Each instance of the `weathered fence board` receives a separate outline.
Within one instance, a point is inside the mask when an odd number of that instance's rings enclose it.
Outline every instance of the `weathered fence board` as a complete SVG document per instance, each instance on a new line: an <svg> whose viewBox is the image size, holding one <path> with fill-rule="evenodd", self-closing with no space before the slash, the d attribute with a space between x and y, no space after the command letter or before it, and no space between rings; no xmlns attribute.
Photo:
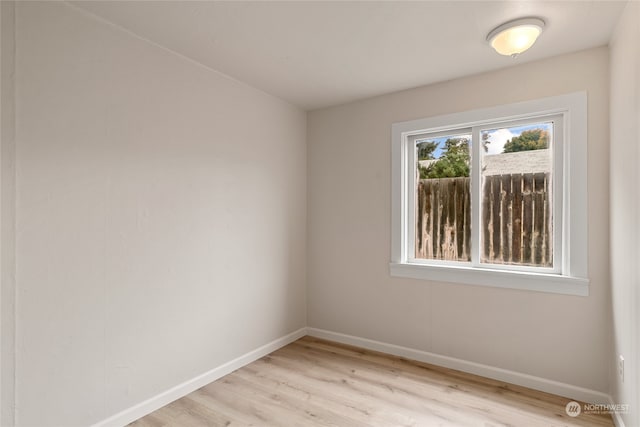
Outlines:
<svg viewBox="0 0 640 427"><path fill-rule="evenodd" d="M417 203L416 258L455 260L465 261L470 260L469 246L471 238L471 217L470 206L469 177L421 180L418 187Z"/></svg>
<svg viewBox="0 0 640 427"><path fill-rule="evenodd" d="M546 173L496 175L484 177L482 203L481 262L538 266L552 266L552 226L550 195L550 175ZM471 260L471 216L470 181L468 177L428 179L419 181L417 199L416 237L415 254L416 258L467 261Z"/></svg>

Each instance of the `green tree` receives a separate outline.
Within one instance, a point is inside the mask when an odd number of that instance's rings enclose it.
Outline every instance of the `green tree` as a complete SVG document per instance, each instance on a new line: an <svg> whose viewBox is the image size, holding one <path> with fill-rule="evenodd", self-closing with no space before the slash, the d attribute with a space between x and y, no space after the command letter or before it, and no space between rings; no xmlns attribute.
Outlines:
<svg viewBox="0 0 640 427"><path fill-rule="evenodd" d="M445 147L443 155L435 162L434 162L426 168L420 168L420 178L425 179L440 178L469 176L470 168L470 163L469 140L465 138L450 138L445 141Z"/></svg>
<svg viewBox="0 0 640 427"><path fill-rule="evenodd" d="M505 153L543 149L548 148L549 134L546 130L540 129L524 130L520 136L513 138L505 143L503 152Z"/></svg>
<svg viewBox="0 0 640 427"><path fill-rule="evenodd" d="M436 149L438 147L438 143L433 141L424 141L417 144L418 156L418 160L427 160L434 159L433 153Z"/></svg>
<svg viewBox="0 0 640 427"><path fill-rule="evenodd" d="M483 131L482 134L482 145L485 153L487 153L491 142L489 138L490 137L490 133L486 131Z"/></svg>

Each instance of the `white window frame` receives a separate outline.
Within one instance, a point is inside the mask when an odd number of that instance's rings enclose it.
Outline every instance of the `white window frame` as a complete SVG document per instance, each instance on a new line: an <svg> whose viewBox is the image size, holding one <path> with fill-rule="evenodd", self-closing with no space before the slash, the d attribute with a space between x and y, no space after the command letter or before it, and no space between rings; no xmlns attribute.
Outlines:
<svg viewBox="0 0 640 427"><path fill-rule="evenodd" d="M584 91L565 95L392 124L392 241L390 271L392 276L426 280L585 296L589 295L589 285L587 263L587 96ZM472 233L472 263L449 262L438 260L418 260L413 257L415 228L415 180L409 178L415 175L415 135L465 131L472 134L472 183L481 183L479 133L481 129L499 127L504 121L508 127L517 122L538 121L554 118L562 124L556 128L554 123L553 160L553 212L554 268L546 268L480 263L480 230L474 226ZM472 191L472 224L480 224L479 191Z"/></svg>

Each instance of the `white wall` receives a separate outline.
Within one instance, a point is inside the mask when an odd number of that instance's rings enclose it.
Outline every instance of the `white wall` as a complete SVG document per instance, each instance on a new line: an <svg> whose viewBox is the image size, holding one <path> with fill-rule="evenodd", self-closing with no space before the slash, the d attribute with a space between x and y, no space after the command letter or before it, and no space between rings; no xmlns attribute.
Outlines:
<svg viewBox="0 0 640 427"><path fill-rule="evenodd" d="M87 425L101 420L305 325L306 116L299 109L137 38L62 2L21 2L16 6L17 274L17 424L21 426Z"/></svg>
<svg viewBox="0 0 640 427"><path fill-rule="evenodd" d="M0 349L0 426L13 426L14 412L15 313L15 160L14 69L15 63L14 2L2 1L0 5L0 166L0 326L1 332Z"/></svg>
<svg viewBox="0 0 640 427"><path fill-rule="evenodd" d="M604 392L608 390L607 366L610 360L609 280L608 209L608 81L608 49L604 47L550 59L311 112L308 116L308 326L371 339L502 368ZM391 123L539 98L583 90L588 92L588 148L589 192L588 221L590 297L581 297L394 278L389 277L390 245L390 152Z"/></svg>
<svg viewBox="0 0 640 427"><path fill-rule="evenodd" d="M640 238L640 175L638 171L640 158L640 2L628 2L610 44L611 66L611 147L610 205L611 227L611 273L613 326L614 345L610 356L613 361L611 368L611 394L616 403L631 404L631 413L622 415L625 423L628 427L640 425L639 371L640 361L638 346L640 299L640 250L639 246ZM619 377L616 366L619 354L625 357L625 376L624 381Z"/></svg>

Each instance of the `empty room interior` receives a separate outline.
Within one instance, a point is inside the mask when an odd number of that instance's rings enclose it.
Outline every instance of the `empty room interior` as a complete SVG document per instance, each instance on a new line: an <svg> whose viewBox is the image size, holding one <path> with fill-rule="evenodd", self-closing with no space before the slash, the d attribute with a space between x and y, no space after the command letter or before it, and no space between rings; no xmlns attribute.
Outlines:
<svg viewBox="0 0 640 427"><path fill-rule="evenodd" d="M640 426L640 172L640 1L0 1L0 423L1 427L221 426Z"/></svg>

